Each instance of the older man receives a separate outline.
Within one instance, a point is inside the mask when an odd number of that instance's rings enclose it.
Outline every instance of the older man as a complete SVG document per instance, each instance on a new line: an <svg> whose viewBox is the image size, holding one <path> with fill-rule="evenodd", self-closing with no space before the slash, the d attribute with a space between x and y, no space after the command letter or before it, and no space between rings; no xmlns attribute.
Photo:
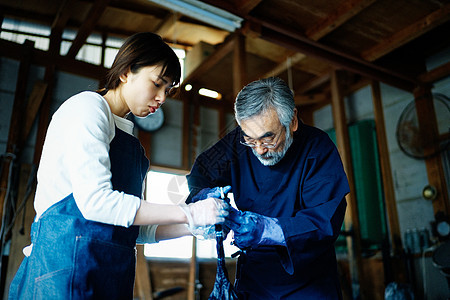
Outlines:
<svg viewBox="0 0 450 300"><path fill-rule="evenodd" d="M255 81L244 87L237 97L235 104L235 117L239 126L198 157L188 177L191 194L197 200L203 198L198 192L206 197L205 188L231 185L238 210L232 211L226 221L226 225L234 232L234 243L243 250L238 260L235 285L242 299L342 299L339 283L334 245L343 221L346 205L345 196L350 190L337 149L326 133L316 128L305 125L298 119L292 92L283 80L274 77ZM213 195L216 190L212 189L208 196Z"/></svg>

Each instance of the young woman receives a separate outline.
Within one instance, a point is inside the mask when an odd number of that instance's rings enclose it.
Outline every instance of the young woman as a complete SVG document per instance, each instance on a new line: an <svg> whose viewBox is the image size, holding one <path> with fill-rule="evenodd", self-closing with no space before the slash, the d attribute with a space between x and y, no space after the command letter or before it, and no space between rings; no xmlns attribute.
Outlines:
<svg viewBox="0 0 450 300"><path fill-rule="evenodd" d="M222 222L227 208L223 201L212 198L185 206L151 204L141 199L143 182L149 167L149 163L139 142L132 134L134 124L125 118L130 112L141 118L155 112L165 101L167 95L180 79L180 64L173 50L157 35L150 33L138 33L127 39L119 51L107 76L105 88L99 92L82 92L66 100L53 116L48 129L38 172L38 182L35 198L36 217L31 230L31 245L24 249L25 257L10 287L9 299L132 299L135 271L135 244L177 237L189 234L185 224L192 226L204 226Z"/></svg>

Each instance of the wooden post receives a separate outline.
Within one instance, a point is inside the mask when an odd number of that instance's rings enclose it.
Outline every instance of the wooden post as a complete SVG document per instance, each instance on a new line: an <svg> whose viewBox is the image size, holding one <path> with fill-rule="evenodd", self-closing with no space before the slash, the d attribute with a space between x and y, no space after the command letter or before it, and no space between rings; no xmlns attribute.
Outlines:
<svg viewBox="0 0 450 300"><path fill-rule="evenodd" d="M433 97L429 87L421 86L414 91L416 109L419 123L420 131L425 132L424 136L430 137L429 138L428 148L425 149L425 156L428 153L436 153L438 146L436 142L439 138L439 134L437 125L436 114L433 101ZM450 217L450 205L448 197L448 193L441 155L435 155L425 160L429 184L435 187L438 191L436 199L432 202L435 215L436 213L441 212Z"/></svg>
<svg viewBox="0 0 450 300"><path fill-rule="evenodd" d="M134 292L135 296L140 300L153 300L153 294L151 285L149 269L147 263L144 253L144 245L137 245L137 254L136 273L135 288Z"/></svg>
<svg viewBox="0 0 450 300"><path fill-rule="evenodd" d="M21 139L24 114L23 113L25 109L25 95L29 72L31 64L31 54L34 47L34 42L27 40L24 43L23 48L22 59L20 63L12 112L8 138L6 149L7 157L6 155L3 164L2 171L0 175L0 217L6 212L3 211L4 203L7 199L6 191L8 190L9 179L10 177L9 170L15 159L15 156L19 155L20 151L19 144Z"/></svg>
<svg viewBox="0 0 450 300"><path fill-rule="evenodd" d="M8 260L6 276L3 297L3 299L8 299L9 287L12 280L24 257L22 250L24 247L31 244L31 239L30 235L31 225L34 219L35 215L33 198L35 187L33 186L29 199L24 199L26 194L27 182L29 182L29 177L32 171L32 166L24 164L22 164L20 170L18 196L17 198L25 200L24 209L18 211L13 227L10 250L10 254Z"/></svg>
<svg viewBox="0 0 450 300"><path fill-rule="evenodd" d="M191 126L191 104L190 106L191 101L189 98L190 93L181 90L181 98L183 105L183 126L182 130L183 134L182 143L183 147L182 148L182 166L184 170L189 170L191 166L190 151L193 147L192 143L189 142L191 141L190 134L192 129Z"/></svg>
<svg viewBox="0 0 450 300"><path fill-rule="evenodd" d="M371 81L372 96L376 128L376 133L380 158L380 162L383 185L384 199L389 231L390 243L394 259L397 259L402 256L403 250L395 196L389 153L387 141L384 114L380 88L380 84L376 81ZM393 279L398 282L406 282L406 271L401 262L395 265L397 266L391 268ZM391 275L385 274L385 278Z"/></svg>
<svg viewBox="0 0 450 300"><path fill-rule="evenodd" d="M242 34L238 34L234 37L233 62L233 75L232 73L233 81L233 92L235 98L239 92L243 87L246 82L247 78L246 69L246 61L245 38Z"/></svg>
<svg viewBox="0 0 450 300"><path fill-rule="evenodd" d="M44 77L44 81L47 85L46 92L45 96L41 104L39 117L38 121L38 125L36 141L35 146L33 163L38 166L40 159L45 138L47 131L48 126L50 117L50 109L52 101L54 81L55 69L55 65L51 65L46 67L46 71Z"/></svg>
<svg viewBox="0 0 450 300"><path fill-rule="evenodd" d="M343 88L340 83L341 72L334 70L331 77L332 108L338 148L350 186L350 194L347 195L347 211L344 222L347 231L352 230L352 235L347 237L348 257L352 283L358 281L360 286L360 295L361 299L367 299L366 286L362 267L361 244L360 227L355 191L354 179L348 130L347 122L345 113L344 96L342 92Z"/></svg>
<svg viewBox="0 0 450 300"><path fill-rule="evenodd" d="M188 285L187 290L187 300L195 300L197 299L196 295L199 295L199 291L197 291L198 277L198 273L197 254L196 256L197 251L197 247L196 238L192 236L192 254L190 262L189 273Z"/></svg>

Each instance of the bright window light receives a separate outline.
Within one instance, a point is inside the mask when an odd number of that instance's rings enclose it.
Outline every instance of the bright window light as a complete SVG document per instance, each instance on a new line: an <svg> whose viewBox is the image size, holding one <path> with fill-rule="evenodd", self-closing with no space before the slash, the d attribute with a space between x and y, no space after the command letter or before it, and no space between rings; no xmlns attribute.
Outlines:
<svg viewBox="0 0 450 300"><path fill-rule="evenodd" d="M147 189L146 193L147 201L154 203L165 204L179 204L184 203L189 193L187 181L185 175L179 175L154 171L150 171L147 176ZM162 241L155 244L146 244L144 247L144 254L148 257L186 259L192 257L192 244L193 238L189 236L180 238ZM197 240L197 257L202 258L217 258L215 240ZM231 244L231 233L224 243L224 249L226 257L229 257L239 249Z"/></svg>
<svg viewBox="0 0 450 300"><path fill-rule="evenodd" d="M222 98L222 95L219 93L215 91L204 88L202 88L199 90L199 94L208 97L213 98L219 100Z"/></svg>

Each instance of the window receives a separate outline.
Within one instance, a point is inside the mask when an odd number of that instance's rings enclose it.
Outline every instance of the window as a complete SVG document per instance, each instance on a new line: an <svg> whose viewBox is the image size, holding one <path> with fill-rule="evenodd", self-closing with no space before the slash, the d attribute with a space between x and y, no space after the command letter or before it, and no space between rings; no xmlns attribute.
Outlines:
<svg viewBox="0 0 450 300"><path fill-rule="evenodd" d="M1 24L0 38L21 44L27 39L35 42L35 48L46 51L49 49L50 37L51 30L49 26L8 18L4 18ZM103 41L104 37L97 33L93 33L88 38L77 54L75 59L97 65L101 65L103 54L103 67L110 68L117 53L120 47L123 43L125 39L111 36L106 36L103 46ZM77 33L75 30L65 29L62 35L60 51L60 55L65 56L68 52ZM184 66L185 50L172 48L180 59L183 75Z"/></svg>
<svg viewBox="0 0 450 300"><path fill-rule="evenodd" d="M184 202L189 193L187 181L185 175L178 175L169 173L150 171L147 176L147 191L146 193L147 201L162 204L180 204ZM176 258L181 259L190 258L192 254L192 237L183 237L175 239L162 241L156 244L146 244L144 247L144 254L148 257L171 258ZM215 240L197 240L197 257L202 258L217 258ZM231 241L230 234L224 244L225 254L227 258L240 249L230 244Z"/></svg>

